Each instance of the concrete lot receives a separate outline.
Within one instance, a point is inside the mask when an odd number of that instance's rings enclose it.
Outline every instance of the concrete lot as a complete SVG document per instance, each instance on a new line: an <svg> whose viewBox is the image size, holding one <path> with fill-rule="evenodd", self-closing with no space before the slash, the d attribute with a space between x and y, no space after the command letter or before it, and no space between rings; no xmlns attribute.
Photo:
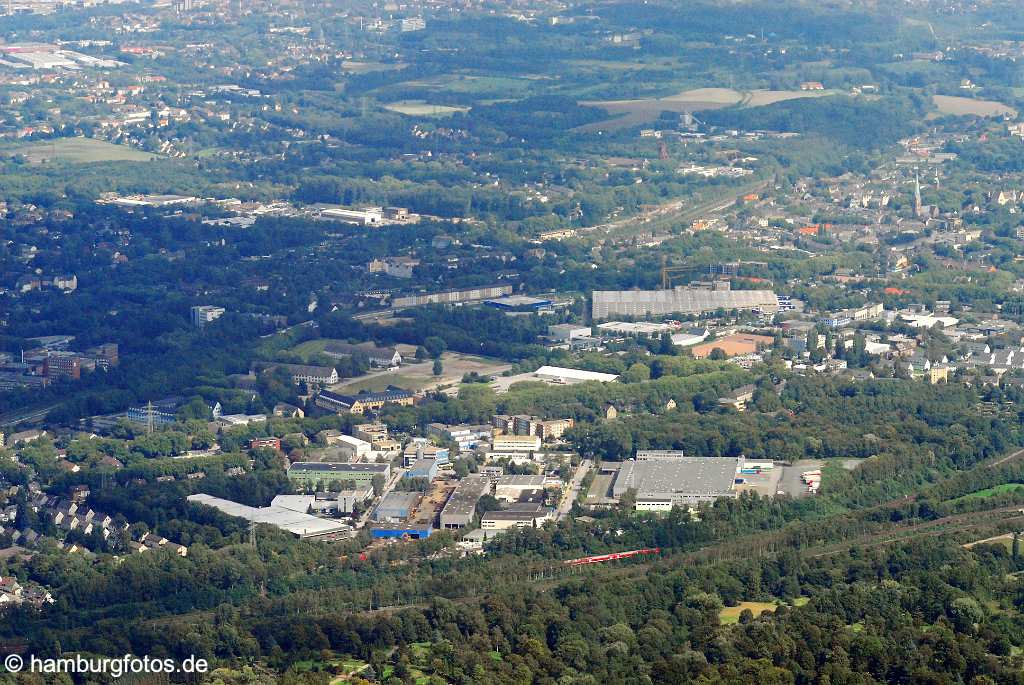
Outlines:
<svg viewBox="0 0 1024 685"><path fill-rule="evenodd" d="M806 485L801 480L801 473L809 470L820 469L825 462L821 460L798 460L791 465L782 468L782 474L777 489L793 497L801 497L809 495Z"/></svg>
<svg viewBox="0 0 1024 685"><path fill-rule="evenodd" d="M614 479L614 475L608 475L596 474L587 495L586 502L589 505L599 504L611 496L611 487Z"/></svg>
<svg viewBox="0 0 1024 685"><path fill-rule="evenodd" d="M485 377L502 373L512 366L502 361L483 357L458 353L446 352L441 356L443 371L440 376L433 376L433 360L418 362L410 355L408 364L404 364L396 371L384 370L374 371L362 377L345 380L331 387L332 391L344 393L355 393L361 390L381 391L389 385L394 385L411 391L430 390L449 385L456 385L460 383L464 374L475 372ZM401 353L405 355L405 350L400 348Z"/></svg>
<svg viewBox="0 0 1024 685"><path fill-rule="evenodd" d="M775 496L779 488L778 487L784 468L780 464L776 464L775 468L756 475L743 474L737 477L745 479L745 483L741 485L737 485L737 491L751 490L756 491L759 495L769 497Z"/></svg>

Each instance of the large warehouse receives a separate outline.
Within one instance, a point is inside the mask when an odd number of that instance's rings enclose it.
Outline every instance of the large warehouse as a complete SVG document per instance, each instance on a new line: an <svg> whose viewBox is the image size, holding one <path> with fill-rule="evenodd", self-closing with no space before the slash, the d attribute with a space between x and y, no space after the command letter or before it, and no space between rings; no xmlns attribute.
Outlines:
<svg viewBox="0 0 1024 685"><path fill-rule="evenodd" d="M720 290L679 287L669 290L659 290L593 291L592 315L594 320L623 316L639 317L657 315L684 314L699 314L723 310L760 310L773 313L779 309L779 297L771 290Z"/></svg>
<svg viewBox="0 0 1024 685"><path fill-rule="evenodd" d="M476 511L476 504L490 488L490 483L480 476L470 476L461 480L453 493L441 511L440 516L440 528L445 529L452 529L465 527L471 523Z"/></svg>
<svg viewBox="0 0 1024 685"><path fill-rule="evenodd" d="M303 539L330 538L351 534L352 527L340 521L328 520L280 506L273 506L257 508L204 494L194 494L187 497L189 502L214 508L229 516L242 518L252 522L269 524Z"/></svg>
<svg viewBox="0 0 1024 685"><path fill-rule="evenodd" d="M620 498L630 490L636 490L637 510L668 510L674 507L712 501L723 497L736 498L735 479L741 464L741 459L726 457L699 457L665 456L625 462L619 470L613 485L612 493L615 498Z"/></svg>

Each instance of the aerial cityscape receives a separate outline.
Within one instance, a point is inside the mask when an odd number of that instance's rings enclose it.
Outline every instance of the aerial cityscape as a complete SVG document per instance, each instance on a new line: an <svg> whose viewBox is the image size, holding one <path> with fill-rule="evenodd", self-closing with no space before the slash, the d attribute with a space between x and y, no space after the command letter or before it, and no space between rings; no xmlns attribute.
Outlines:
<svg viewBox="0 0 1024 685"><path fill-rule="evenodd" d="M0 13L0 684L425 685L1024 685L1024 52L1024 12L1019 0L288 0L6 0Z"/></svg>

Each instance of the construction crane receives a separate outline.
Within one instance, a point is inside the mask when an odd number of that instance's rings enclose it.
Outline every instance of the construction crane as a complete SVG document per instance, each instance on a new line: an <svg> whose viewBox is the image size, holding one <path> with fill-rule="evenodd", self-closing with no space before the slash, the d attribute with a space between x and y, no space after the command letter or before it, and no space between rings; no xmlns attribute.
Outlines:
<svg viewBox="0 0 1024 685"><path fill-rule="evenodd" d="M594 555L565 561L563 565L573 567L631 558L639 556L652 555L660 554L660 548L645 548L640 549L601 555Z"/></svg>

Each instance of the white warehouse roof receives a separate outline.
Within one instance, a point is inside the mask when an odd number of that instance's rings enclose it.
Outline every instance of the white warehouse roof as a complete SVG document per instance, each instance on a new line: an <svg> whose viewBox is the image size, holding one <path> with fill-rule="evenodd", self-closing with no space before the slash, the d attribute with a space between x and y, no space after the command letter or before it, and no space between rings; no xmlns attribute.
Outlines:
<svg viewBox="0 0 1024 685"><path fill-rule="evenodd" d="M591 381L610 382L617 379L619 375L574 369L550 366L542 366L533 374L539 378L556 380Z"/></svg>
<svg viewBox="0 0 1024 685"><path fill-rule="evenodd" d="M269 524L291 533L301 538L321 536L350 530L350 526L342 522L323 519L279 506L256 508L205 494L194 494L187 497L189 502L210 506L227 515L245 519L253 522Z"/></svg>

